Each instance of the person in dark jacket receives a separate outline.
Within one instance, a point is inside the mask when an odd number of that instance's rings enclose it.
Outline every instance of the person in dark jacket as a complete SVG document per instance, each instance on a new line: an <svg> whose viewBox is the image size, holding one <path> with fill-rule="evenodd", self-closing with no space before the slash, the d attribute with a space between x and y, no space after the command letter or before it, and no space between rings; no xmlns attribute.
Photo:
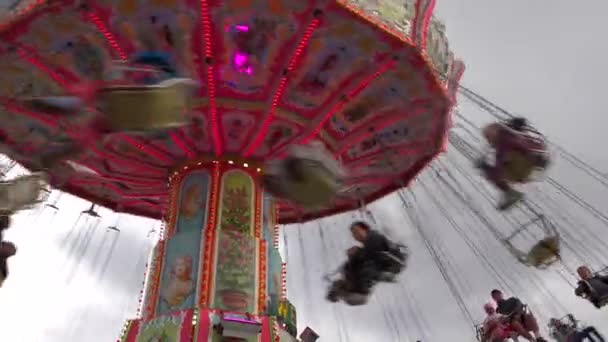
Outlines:
<svg viewBox="0 0 608 342"><path fill-rule="evenodd" d="M14 244L10 242L4 241L3 236L3 231L7 229L10 225L10 216L3 214L0 217L0 288L4 281L8 276L8 270L7 259L12 256L16 253L16 248Z"/></svg>
<svg viewBox="0 0 608 342"><path fill-rule="evenodd" d="M368 296L375 284L380 281L390 281L394 280L394 276L401 271L405 264L406 255L400 251L398 247L394 244L385 236L379 232L374 230L366 222L358 221L351 224L350 228L352 237L362 245L350 247L347 251L348 259L342 267L343 279L339 280L332 285L332 289L337 290L342 293L351 293L363 296ZM337 300L336 291L329 290L328 298L332 301Z"/></svg>
<svg viewBox="0 0 608 342"><path fill-rule="evenodd" d="M587 299L598 308L602 307L608 300L608 275L594 275L587 266L581 266L576 270L580 278L577 288L575 290L576 295Z"/></svg>

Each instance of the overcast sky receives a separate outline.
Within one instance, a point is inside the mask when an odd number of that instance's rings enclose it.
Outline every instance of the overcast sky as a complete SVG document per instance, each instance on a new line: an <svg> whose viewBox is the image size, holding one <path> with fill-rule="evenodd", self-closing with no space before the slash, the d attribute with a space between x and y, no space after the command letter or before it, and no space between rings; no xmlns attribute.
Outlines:
<svg viewBox="0 0 608 342"><path fill-rule="evenodd" d="M606 120L602 103L607 89L606 51L604 19L608 10L608 3L601 0L534 0L495 1L491 0L439 0L436 12L446 23L452 49L468 64L463 84L512 111L526 115L553 140L603 170L608 170L604 149ZM60 210L56 216L48 209L34 222L35 213L20 214L7 237L19 244L19 254L11 260L11 277L0 292L0 341L73 341L102 342L115 340L125 318L134 316L145 263L154 235L146 236L156 223L145 219L123 216L118 222L116 216L103 210L101 222L80 220L77 230L72 230L79 211L87 208L87 203L64 194L58 204ZM323 298L326 284L321 280L322 275L338 265L351 241L344 228L352 218L351 214L285 229L282 250L288 260L290 297L297 306L301 329L309 324L320 333L322 341L368 342L373 341L467 341L472 339L472 328L460 311L418 235L406 222L401 203L395 196L372 206L375 217L391 230L396 238L408 243L413 253L410 265L397 284L379 286L369 306L353 308L325 303ZM511 287L543 317L574 312L579 318L601 327L608 319L607 311L599 311L572 295L572 289L552 272L533 272L514 263L482 224L475 224L458 205L453 205L450 212L466 229L464 235L473 241L490 264L511 279ZM437 219L437 207L433 206L431 197L446 190L437 188L429 195L418 183L414 189L418 199L416 205L426 211L422 216L426 233L448 262L447 268L475 319L482 319L481 306L488 299L488 291L498 285L479 259L445 220ZM596 200L605 198L605 190L581 179L582 175L560 164L553 171L561 176L560 181L577 185L576 192ZM591 233L606 241L605 226L592 222L585 236L570 242L580 248L591 240ZM487 122L491 118L462 100L462 111L477 122ZM104 228L117 222L122 231L113 250L111 246L116 233ZM582 227L568 227L576 237L583 233ZM559 298L559 304L552 303L546 289ZM432 174L422 179L434 187ZM602 250L593 246L596 256ZM319 228L323 231L324 239L320 239ZM445 205L449 196L441 198ZM509 227L500 227L506 234Z"/></svg>

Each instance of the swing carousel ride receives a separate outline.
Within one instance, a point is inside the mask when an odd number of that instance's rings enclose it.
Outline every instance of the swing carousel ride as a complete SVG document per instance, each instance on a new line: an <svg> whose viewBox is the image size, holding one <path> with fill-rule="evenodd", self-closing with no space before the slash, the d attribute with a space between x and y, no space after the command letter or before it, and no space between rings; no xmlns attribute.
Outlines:
<svg viewBox="0 0 608 342"><path fill-rule="evenodd" d="M464 67L449 51L443 25L432 16L434 0L418 0L399 7L361 1L311 0L144 1L124 0L72 1L16 3L0 25L2 129L1 151L30 170L45 171L51 186L115 211L162 220L164 224L148 268L146 287L142 292L140 318L129 321L120 338L125 341L243 341L259 335L261 341L287 341L295 337L295 310L285 296L285 267L278 252L277 225L311 220L357 208L408 184L444 147L452 105ZM284 157L293 146L320 143L347 171L344 187L326 206L302 206L267 195L262 183L266 162ZM389 158L383 152L386 148L394 151Z"/></svg>

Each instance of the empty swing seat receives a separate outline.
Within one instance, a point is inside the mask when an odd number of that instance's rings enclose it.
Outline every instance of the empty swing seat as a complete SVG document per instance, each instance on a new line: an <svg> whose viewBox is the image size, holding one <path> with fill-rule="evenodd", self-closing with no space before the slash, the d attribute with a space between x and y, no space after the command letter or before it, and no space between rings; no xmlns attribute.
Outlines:
<svg viewBox="0 0 608 342"><path fill-rule="evenodd" d="M0 182L0 213L5 214L9 214L19 210L26 209L39 202L44 195L42 190L46 187L46 176L41 173L32 173L32 174L20 177L7 181Z"/></svg>
<svg viewBox="0 0 608 342"><path fill-rule="evenodd" d="M187 114L191 107L192 94L198 87L197 83L189 79L176 78L167 80L155 85L140 85L126 86L118 85L101 88L97 100L111 127L117 131L146 132L183 126L188 123Z"/></svg>
<svg viewBox="0 0 608 342"><path fill-rule="evenodd" d="M275 196L289 200L305 207L312 207L321 206L331 201L340 188L344 173L338 162L326 152L316 146L297 146L286 159L272 162L268 165L264 180L264 187Z"/></svg>
<svg viewBox="0 0 608 342"><path fill-rule="evenodd" d="M517 140L519 145L524 150L514 150L507 153L506 158L506 167L504 176L506 180L515 183L526 183L531 181L536 177L538 173L542 173L548 167L549 161L548 152L546 148L545 138L539 133L533 130L517 131L505 126L512 138Z"/></svg>
<svg viewBox="0 0 608 342"><path fill-rule="evenodd" d="M527 263L531 266L538 268L546 268L559 261L560 259L560 240L558 236L551 237L547 237L535 244L527 255Z"/></svg>

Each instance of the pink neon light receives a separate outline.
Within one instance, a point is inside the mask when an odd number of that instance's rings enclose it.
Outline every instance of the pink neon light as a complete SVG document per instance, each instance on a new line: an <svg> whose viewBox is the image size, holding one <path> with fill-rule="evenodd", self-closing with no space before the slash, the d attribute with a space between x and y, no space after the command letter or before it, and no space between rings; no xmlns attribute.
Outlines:
<svg viewBox="0 0 608 342"><path fill-rule="evenodd" d="M236 52L234 55L233 60L233 64L236 70L240 73L244 73L248 75L252 75L253 73L253 69L250 64L249 61L249 57L245 54L240 52Z"/></svg>
<svg viewBox="0 0 608 342"><path fill-rule="evenodd" d="M247 32L249 31L249 27L246 25L235 25L235 29L238 31L243 32Z"/></svg>
<svg viewBox="0 0 608 342"><path fill-rule="evenodd" d="M214 67L208 64L207 69L208 104L211 115L212 134L215 150L215 154L218 156L222 155L223 151L218 120L216 98L216 89L214 73ZM213 59L212 28L208 0L200 0L201 9L200 10L200 17L202 24L205 52L205 59Z"/></svg>
<svg viewBox="0 0 608 342"><path fill-rule="evenodd" d="M97 14L93 12L87 13L87 17L97 28L101 32L112 49L117 53L121 60L126 61L127 57L110 30L106 27L105 23L101 20Z"/></svg>
<svg viewBox="0 0 608 342"><path fill-rule="evenodd" d="M190 150L184 142L178 135L173 132L169 132L169 136L173 143L181 150L185 153L188 158L194 158L195 154Z"/></svg>
<svg viewBox="0 0 608 342"><path fill-rule="evenodd" d="M133 146L143 152L159 160L163 161L167 163L171 163L172 159L154 149L139 141L125 134L121 135L125 141L129 144Z"/></svg>
<svg viewBox="0 0 608 342"><path fill-rule="evenodd" d="M262 144L271 124L274 119L276 108L285 90L287 83L289 74L292 72L300 61L303 54L316 28L320 25L321 21L315 17L305 31L302 39L299 43L287 67L287 75L282 76L281 80L273 97L270 110L263 122L261 128L250 145L244 153L243 152L244 157L248 157Z"/></svg>

